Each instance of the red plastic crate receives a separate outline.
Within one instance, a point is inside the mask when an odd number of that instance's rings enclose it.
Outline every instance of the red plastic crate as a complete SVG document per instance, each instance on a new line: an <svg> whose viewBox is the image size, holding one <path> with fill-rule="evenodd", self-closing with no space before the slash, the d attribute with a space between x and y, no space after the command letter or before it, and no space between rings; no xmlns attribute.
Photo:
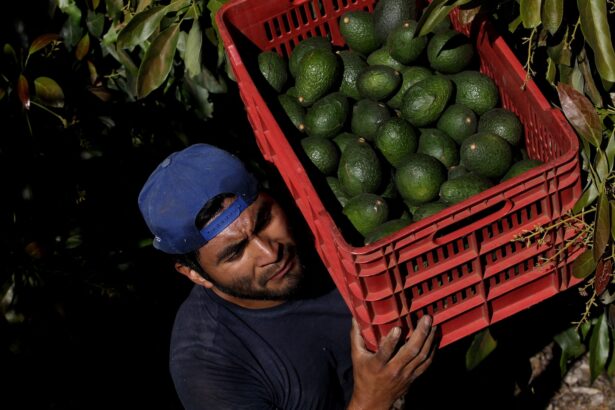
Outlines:
<svg viewBox="0 0 615 410"><path fill-rule="evenodd" d="M343 46L344 42L338 30L339 17L348 10L359 9L373 11L375 0L232 0L218 11L216 21L250 121L263 157L277 167L315 237L315 247L359 325L368 347L373 350L393 326L401 326L407 334L423 314L431 314L442 333L440 347L444 346L556 294L579 282L571 273L571 262L582 252L579 247L561 252L565 239L574 235L573 229L564 227L549 231L541 241L532 240L529 246L512 240L515 235L558 219L573 206L581 193L577 138L560 111L551 107L532 80L524 85L525 72L503 38L496 33L486 20L471 28L462 26L453 18L453 27L473 39L481 64L480 70L493 79L499 88L502 106L516 113L525 127L526 148L530 157L542 160L544 164L504 183L498 185L367 246L353 246L347 241L328 210L302 164L251 77L241 57L246 39L260 50L274 50L286 58L299 41L312 36L328 36L334 45Z"/></svg>

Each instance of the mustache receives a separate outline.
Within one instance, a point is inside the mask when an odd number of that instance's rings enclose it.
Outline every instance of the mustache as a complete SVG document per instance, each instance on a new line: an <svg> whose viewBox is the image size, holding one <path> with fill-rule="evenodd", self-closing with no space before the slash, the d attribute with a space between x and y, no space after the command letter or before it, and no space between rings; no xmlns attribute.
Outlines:
<svg viewBox="0 0 615 410"><path fill-rule="evenodd" d="M277 263L269 268L263 277L261 285L265 285L268 280L279 272L283 268L286 263L296 257L297 253L297 249L295 245L289 244L281 244L278 250Z"/></svg>

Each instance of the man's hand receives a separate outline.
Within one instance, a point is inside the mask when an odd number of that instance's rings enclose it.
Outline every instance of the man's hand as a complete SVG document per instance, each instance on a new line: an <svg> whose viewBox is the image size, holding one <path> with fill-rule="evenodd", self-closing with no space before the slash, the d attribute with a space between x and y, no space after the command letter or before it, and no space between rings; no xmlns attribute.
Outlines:
<svg viewBox="0 0 615 410"><path fill-rule="evenodd" d="M373 353L366 349L358 324L353 320L351 335L351 347L353 367L354 387L352 398L347 410L388 410L397 399L405 394L411 383L427 369L432 361L434 351L432 347L435 331L431 326L432 321L430 316L423 316L407 342L395 353L401 332L399 328L395 328L381 341L378 351Z"/></svg>

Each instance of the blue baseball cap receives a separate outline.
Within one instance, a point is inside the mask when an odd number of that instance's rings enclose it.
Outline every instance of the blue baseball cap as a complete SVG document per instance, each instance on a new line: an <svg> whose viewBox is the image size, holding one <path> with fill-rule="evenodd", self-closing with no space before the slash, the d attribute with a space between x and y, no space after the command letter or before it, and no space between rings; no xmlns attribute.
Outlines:
<svg viewBox="0 0 615 410"><path fill-rule="evenodd" d="M169 254L183 254L195 251L212 239L236 219L256 199L258 192L258 182L237 157L226 151L211 145L199 143L172 154L162 161L149 177L143 187L138 198L138 204L143 217L149 229L154 235L153 247ZM196 225L196 218L203 206L212 198L223 193L235 194L236 199L201 230Z"/></svg>

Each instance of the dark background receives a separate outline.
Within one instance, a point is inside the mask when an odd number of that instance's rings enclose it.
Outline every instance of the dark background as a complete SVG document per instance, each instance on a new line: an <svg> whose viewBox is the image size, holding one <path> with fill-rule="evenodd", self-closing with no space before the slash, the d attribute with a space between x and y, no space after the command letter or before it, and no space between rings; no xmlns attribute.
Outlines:
<svg viewBox="0 0 615 410"><path fill-rule="evenodd" d="M0 225L0 283L3 296L10 290L14 296L9 303L3 303L0 327L0 407L4 409L181 408L168 373L168 350L170 331L176 310L192 284L173 270L173 261L146 244L150 236L138 212L136 199L141 186L153 168L171 152L193 142L209 142L232 151L248 162L255 172L267 176L274 191L289 199L275 171L262 161L235 84L230 80L228 93L211 96L215 105L214 118L204 121L196 119L175 102L167 100L127 101L104 105L78 84L83 71L59 59L52 61L30 61L28 75L33 78L44 73L65 86L66 97L80 102L72 111L80 122L65 130L43 112L32 109L28 115L32 133L17 99L0 99L0 183L3 188ZM559 367L556 359L542 377L529 384L529 358L550 343L554 334L567 328L584 309L575 288L492 326L491 330L499 346L479 367L468 373L463 362L471 336L439 351L431 370L411 388L409 402L412 408L544 408L550 395L559 387ZM25 47L41 33L57 31L61 22L49 17L50 0L4 3L0 19L0 42Z"/></svg>

